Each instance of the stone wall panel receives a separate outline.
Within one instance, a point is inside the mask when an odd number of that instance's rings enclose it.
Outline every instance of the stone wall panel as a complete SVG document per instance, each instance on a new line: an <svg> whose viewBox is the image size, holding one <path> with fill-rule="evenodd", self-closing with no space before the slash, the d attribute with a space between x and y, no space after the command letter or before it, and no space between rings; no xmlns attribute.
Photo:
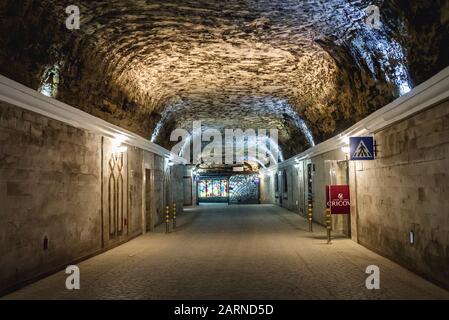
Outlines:
<svg viewBox="0 0 449 320"><path fill-rule="evenodd" d="M1 240L0 249L2 258L0 262L0 291L18 282L38 276L43 272L51 270L101 249L100 232L100 182L100 136L90 136L84 131L72 128L70 130L77 135L70 139L66 135L69 131L64 124L55 125L56 121L49 121L44 117L4 103L0 104L0 133L2 161L0 163L0 214L2 223L0 227ZM45 251L43 244L45 238L48 238L48 247ZM89 157L84 156L89 153Z"/></svg>
<svg viewBox="0 0 449 320"><path fill-rule="evenodd" d="M35 279L47 272L55 271L75 261L99 252L141 234L143 230L144 199L143 195L144 179L144 168L148 168L157 172L153 192L148 195L151 199L151 209L157 219L153 219L153 223L161 223L166 193L165 187L166 171L164 159L151 153L132 147L128 147L123 175L124 179L125 215L128 224L122 237L111 242L106 236L107 225L104 213L108 211L107 196L108 162L112 152L112 140L93 133L85 131L2 102L0 106L0 222L0 271L0 293L26 281ZM182 203L176 191L176 203L180 202L178 212L182 212ZM48 248L44 249L44 239L48 240Z"/></svg>

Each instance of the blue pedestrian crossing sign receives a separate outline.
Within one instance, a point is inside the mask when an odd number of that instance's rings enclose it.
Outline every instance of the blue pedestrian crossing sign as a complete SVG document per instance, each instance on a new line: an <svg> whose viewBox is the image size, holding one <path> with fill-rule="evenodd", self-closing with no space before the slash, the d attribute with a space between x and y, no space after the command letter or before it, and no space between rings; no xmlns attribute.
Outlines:
<svg viewBox="0 0 449 320"><path fill-rule="evenodd" d="M350 137L350 160L375 160L374 137Z"/></svg>

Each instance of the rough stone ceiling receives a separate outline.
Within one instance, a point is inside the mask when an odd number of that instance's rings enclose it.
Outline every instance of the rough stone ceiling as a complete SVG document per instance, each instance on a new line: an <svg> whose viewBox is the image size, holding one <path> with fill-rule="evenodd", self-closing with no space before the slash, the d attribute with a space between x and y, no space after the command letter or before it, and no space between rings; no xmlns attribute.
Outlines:
<svg viewBox="0 0 449 320"><path fill-rule="evenodd" d="M245 0L214 1L210 0L140 0L78 1L74 3L56 0L1 0L2 34L1 73L37 89L46 70L57 65L60 80L57 98L119 125L130 129L167 147L171 145L168 138L173 128L191 128L192 120L201 120L210 128L276 128L280 130L280 144L288 157L317 142L329 137L394 99L448 64L449 1L396 1L334 0ZM65 6L76 3L81 9L81 30L70 31L65 28ZM372 3L381 8L382 28L377 30L367 27L365 10Z"/></svg>

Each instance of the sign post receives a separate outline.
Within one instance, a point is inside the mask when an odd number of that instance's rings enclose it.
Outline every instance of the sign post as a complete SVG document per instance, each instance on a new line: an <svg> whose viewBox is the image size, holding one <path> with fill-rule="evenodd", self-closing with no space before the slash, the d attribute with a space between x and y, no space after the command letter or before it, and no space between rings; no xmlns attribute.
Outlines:
<svg viewBox="0 0 449 320"><path fill-rule="evenodd" d="M332 221L331 210L330 208L326 208L326 221L327 239L327 244L331 244L331 239Z"/></svg>

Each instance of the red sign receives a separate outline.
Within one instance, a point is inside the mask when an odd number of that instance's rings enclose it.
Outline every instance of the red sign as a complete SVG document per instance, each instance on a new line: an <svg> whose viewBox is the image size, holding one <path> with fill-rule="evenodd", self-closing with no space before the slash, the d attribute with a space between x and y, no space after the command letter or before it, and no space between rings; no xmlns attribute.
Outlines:
<svg viewBox="0 0 449 320"><path fill-rule="evenodd" d="M331 214L350 214L350 190L348 185L334 185L332 186L326 186L326 200L327 208L331 208ZM330 200L328 199L330 195Z"/></svg>

